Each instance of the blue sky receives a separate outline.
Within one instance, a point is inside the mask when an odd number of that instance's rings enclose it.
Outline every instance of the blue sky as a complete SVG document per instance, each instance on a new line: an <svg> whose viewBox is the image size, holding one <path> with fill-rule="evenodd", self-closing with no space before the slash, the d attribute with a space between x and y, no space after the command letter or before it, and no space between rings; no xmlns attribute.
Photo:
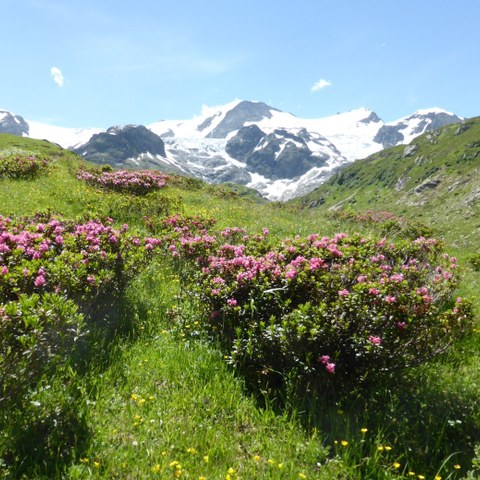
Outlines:
<svg viewBox="0 0 480 480"><path fill-rule="evenodd" d="M370 108L386 121L392 121L419 109L437 106L467 117L480 115L479 97L480 75L480 2L476 0L402 0L298 0L294 2L279 0L135 0L1 0L0 30L2 39L0 86L0 106L31 120L72 127L106 127L117 124L136 123L146 124L162 119L187 119L200 114L203 105L220 105L236 99L257 100L301 117L321 117L361 107Z"/></svg>

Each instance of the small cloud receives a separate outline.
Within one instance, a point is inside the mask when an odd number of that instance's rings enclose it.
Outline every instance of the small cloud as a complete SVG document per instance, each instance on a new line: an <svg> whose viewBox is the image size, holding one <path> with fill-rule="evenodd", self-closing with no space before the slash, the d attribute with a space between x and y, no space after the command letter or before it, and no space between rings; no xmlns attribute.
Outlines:
<svg viewBox="0 0 480 480"><path fill-rule="evenodd" d="M64 78L63 74L59 68L54 66L50 70L50 74L52 77L54 81L59 87L63 87L64 83Z"/></svg>
<svg viewBox="0 0 480 480"><path fill-rule="evenodd" d="M324 79L321 79L315 83L311 88L312 93L313 92L316 92L321 90L324 88L332 85L331 82L328 81Z"/></svg>

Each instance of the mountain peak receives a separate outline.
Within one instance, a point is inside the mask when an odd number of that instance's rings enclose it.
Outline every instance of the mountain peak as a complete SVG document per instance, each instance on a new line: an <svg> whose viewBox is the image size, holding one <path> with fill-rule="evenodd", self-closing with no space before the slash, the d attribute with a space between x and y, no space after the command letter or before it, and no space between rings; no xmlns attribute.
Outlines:
<svg viewBox="0 0 480 480"><path fill-rule="evenodd" d="M23 117L14 114L6 110L0 109L0 132L7 133L19 136L29 136L29 126Z"/></svg>
<svg viewBox="0 0 480 480"><path fill-rule="evenodd" d="M207 136L207 138L226 138L230 133L238 130L244 126L246 122L259 122L265 118L272 119L272 111L280 111L262 102L244 101L239 102L231 109L226 112L223 119L221 121Z"/></svg>

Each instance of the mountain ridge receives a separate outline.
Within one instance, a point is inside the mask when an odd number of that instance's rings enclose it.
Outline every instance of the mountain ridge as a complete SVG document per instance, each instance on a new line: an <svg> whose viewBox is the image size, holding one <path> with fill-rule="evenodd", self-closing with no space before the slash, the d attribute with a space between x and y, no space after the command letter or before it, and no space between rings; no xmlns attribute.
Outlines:
<svg viewBox="0 0 480 480"><path fill-rule="evenodd" d="M316 119L303 119L260 102L236 100L217 107L205 107L200 115L188 120L164 120L144 126L156 136L149 139L154 143L140 141L146 134L143 130L138 139L130 137L131 145L125 145L125 134L118 137L111 144L111 153L95 151L95 136L110 131L102 129L69 129L49 126L35 122L25 122L27 128L17 128L21 135L48 139L70 149L95 162L104 161L115 167L156 168L196 177L211 183L233 182L253 188L270 200L288 200L313 190L341 167L358 159L364 158L389 146L408 142L422 133L462 119L454 114L438 108L420 110L394 122L385 123L374 111L364 108ZM22 118L0 110L0 132L3 124L10 128L21 123ZM165 155L157 154L160 142L164 143ZM131 126L120 126L118 131ZM151 144L158 145L152 152ZM121 141L122 145L112 145Z"/></svg>

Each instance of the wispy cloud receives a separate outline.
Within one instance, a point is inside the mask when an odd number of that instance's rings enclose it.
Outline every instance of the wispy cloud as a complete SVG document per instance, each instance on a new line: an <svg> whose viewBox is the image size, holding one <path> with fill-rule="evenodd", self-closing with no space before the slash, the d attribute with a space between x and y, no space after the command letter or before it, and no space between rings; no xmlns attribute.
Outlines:
<svg viewBox="0 0 480 480"><path fill-rule="evenodd" d="M321 79L315 83L311 88L312 93L313 92L316 92L321 90L332 85L330 81L323 79Z"/></svg>
<svg viewBox="0 0 480 480"><path fill-rule="evenodd" d="M64 85L65 80L62 71L57 67L53 66L50 70L50 74L52 77L54 81L59 87L63 87Z"/></svg>

